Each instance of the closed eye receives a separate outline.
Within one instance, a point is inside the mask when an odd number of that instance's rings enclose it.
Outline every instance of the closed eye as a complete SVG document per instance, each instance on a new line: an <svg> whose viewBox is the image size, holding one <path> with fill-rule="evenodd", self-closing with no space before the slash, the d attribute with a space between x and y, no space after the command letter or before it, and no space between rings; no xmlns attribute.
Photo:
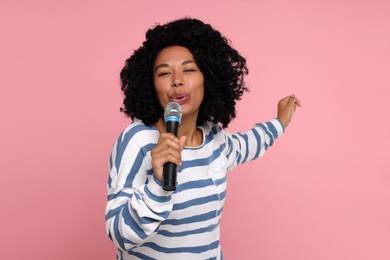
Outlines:
<svg viewBox="0 0 390 260"><path fill-rule="evenodd" d="M162 72L157 75L160 77L165 76L169 74L169 72Z"/></svg>

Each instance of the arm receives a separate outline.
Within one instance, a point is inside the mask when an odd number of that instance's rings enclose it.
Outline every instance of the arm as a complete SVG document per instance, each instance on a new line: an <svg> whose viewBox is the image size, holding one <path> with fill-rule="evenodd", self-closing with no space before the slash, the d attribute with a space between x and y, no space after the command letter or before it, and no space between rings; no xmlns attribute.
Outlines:
<svg viewBox="0 0 390 260"><path fill-rule="evenodd" d="M163 190L160 182L153 173L150 161L146 159L148 154L155 145L150 135L152 131L146 130L143 125L135 124L123 132L114 145L110 160L110 171L108 183L108 200L106 208L106 231L110 238L117 246L123 250L128 250L142 243L149 237L155 233L161 222L167 218L171 211L173 206L171 199L172 192L168 192ZM142 144L140 140L148 140Z"/></svg>
<svg viewBox="0 0 390 260"><path fill-rule="evenodd" d="M263 156L268 148L274 144L274 140L281 136L284 132L284 128L282 124L279 119L275 118L268 122L256 124L254 128L245 133L225 134L225 138L226 142L225 151L227 157L228 163L228 171L234 168L238 165L243 163L257 158Z"/></svg>
<svg viewBox="0 0 390 260"><path fill-rule="evenodd" d="M227 134L226 137L226 153L228 160L228 167L231 169L238 165L247 161L255 159L263 155L269 147L273 145L275 139L282 135L292 119L297 106L301 107L301 102L294 94L281 99L278 103L278 117L266 123L259 123L251 130L245 133Z"/></svg>

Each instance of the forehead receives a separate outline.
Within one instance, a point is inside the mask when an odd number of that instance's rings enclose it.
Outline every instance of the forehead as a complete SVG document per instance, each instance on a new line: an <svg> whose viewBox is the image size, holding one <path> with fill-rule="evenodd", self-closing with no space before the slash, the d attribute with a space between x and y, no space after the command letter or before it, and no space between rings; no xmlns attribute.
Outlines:
<svg viewBox="0 0 390 260"><path fill-rule="evenodd" d="M175 61L179 62L187 60L194 60L194 58L192 54L187 48L180 46L170 46L161 50L158 54L155 61L155 66L156 66L162 63L168 63L175 62Z"/></svg>

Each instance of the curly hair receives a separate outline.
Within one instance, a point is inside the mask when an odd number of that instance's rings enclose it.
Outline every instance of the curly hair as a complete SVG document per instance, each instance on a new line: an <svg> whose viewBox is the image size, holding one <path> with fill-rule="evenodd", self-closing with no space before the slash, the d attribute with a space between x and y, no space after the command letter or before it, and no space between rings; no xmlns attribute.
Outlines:
<svg viewBox="0 0 390 260"><path fill-rule="evenodd" d="M244 92L248 90L244 81L244 75L249 74L245 58L230 46L230 41L210 25L196 19L184 18L162 25L158 24L146 32L146 39L140 47L126 60L125 65L120 73L121 87L125 97L123 102L124 106L120 110L133 119L137 118L142 120L145 125L154 125L163 115L163 109L158 100L153 81L153 68L156 57L161 50L170 46L181 46L187 48L192 54L204 77L204 94L196 124L203 125L207 120L216 124L220 123L223 128L227 127L231 120L236 117L235 105L237 100L240 100Z"/></svg>

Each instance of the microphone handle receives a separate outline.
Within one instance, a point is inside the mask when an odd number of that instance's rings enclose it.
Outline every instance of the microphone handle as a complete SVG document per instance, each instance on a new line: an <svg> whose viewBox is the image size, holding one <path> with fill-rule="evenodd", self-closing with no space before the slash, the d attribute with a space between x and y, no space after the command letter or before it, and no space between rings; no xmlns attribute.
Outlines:
<svg viewBox="0 0 390 260"><path fill-rule="evenodd" d="M173 163L169 162L168 162L164 164L163 171L163 189L167 191L172 191L176 190L176 183L177 169L177 165ZM178 121L171 120L166 122L166 128L167 132L174 134L177 137L179 125Z"/></svg>
<svg viewBox="0 0 390 260"><path fill-rule="evenodd" d="M172 191L176 190L176 184L177 168L176 164L169 162L168 162L164 164L163 171L163 189L167 191Z"/></svg>
<svg viewBox="0 0 390 260"><path fill-rule="evenodd" d="M166 131L173 134L177 137L178 133L179 126L179 122L174 120L170 120L165 122L166 127Z"/></svg>

